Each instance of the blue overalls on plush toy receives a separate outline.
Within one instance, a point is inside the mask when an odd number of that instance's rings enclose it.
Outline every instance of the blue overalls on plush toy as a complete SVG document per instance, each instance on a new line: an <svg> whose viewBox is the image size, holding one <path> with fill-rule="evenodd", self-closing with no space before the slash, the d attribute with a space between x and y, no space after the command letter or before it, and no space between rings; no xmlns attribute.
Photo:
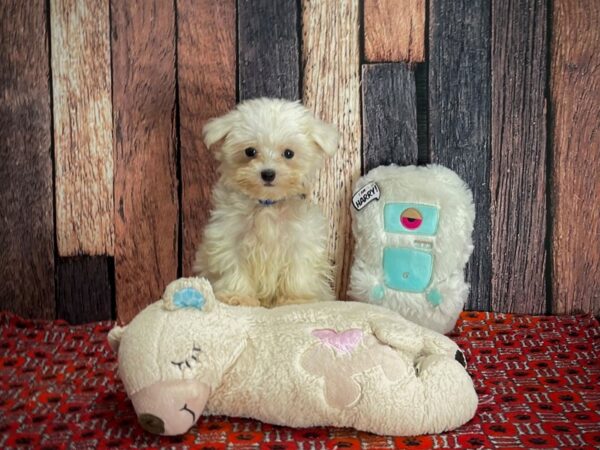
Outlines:
<svg viewBox="0 0 600 450"><path fill-rule="evenodd" d="M357 181L353 200L353 229L356 241L355 258L351 272L350 293L353 299L379 304L390 308L419 324L444 333L452 329L465 302L470 287L464 280L464 268L472 252L471 236L475 214L471 191L455 173L445 167L434 165L423 167L410 166L402 167L392 165L378 167Z"/></svg>

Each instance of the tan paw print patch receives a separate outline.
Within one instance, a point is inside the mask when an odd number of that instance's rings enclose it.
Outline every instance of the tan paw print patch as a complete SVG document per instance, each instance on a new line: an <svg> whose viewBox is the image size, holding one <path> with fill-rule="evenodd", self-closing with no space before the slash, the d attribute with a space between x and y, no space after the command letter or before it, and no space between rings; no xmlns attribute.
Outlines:
<svg viewBox="0 0 600 450"><path fill-rule="evenodd" d="M329 406L339 409L351 407L359 401L361 394L361 385L356 381L355 376L376 367L381 367L386 378L390 381L396 381L405 375L407 368L405 363L395 350L383 344L371 335L365 333L359 329L352 329L339 332L328 329L319 329L311 333L317 340L316 344L308 349L301 357L301 365L311 375L324 379L324 398Z"/></svg>

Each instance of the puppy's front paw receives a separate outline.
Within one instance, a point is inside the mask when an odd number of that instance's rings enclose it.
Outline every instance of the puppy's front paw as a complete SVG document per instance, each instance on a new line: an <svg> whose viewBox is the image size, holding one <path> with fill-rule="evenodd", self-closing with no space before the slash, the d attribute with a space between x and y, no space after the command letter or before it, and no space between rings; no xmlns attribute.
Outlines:
<svg viewBox="0 0 600 450"><path fill-rule="evenodd" d="M248 296L243 294L228 292L218 292L214 294L218 300L224 303L235 306L261 306L259 300L253 297Z"/></svg>

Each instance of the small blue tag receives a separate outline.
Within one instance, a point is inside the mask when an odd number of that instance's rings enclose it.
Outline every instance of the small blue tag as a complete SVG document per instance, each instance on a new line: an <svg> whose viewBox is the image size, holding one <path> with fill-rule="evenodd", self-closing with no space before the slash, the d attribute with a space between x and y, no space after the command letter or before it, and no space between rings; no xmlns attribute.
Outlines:
<svg viewBox="0 0 600 450"><path fill-rule="evenodd" d="M193 307L201 310L205 303L205 299L202 293L193 288L185 288L176 292L173 297L173 301L174 305L180 308Z"/></svg>
<svg viewBox="0 0 600 450"><path fill-rule="evenodd" d="M374 301L381 302L385 296L385 292L384 287L380 284L374 286L371 290L371 295Z"/></svg>

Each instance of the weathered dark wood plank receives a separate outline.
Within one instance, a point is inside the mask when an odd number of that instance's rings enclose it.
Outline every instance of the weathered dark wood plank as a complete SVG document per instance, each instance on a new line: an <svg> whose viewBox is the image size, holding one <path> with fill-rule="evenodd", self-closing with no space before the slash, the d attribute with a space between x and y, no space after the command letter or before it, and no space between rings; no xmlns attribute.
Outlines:
<svg viewBox="0 0 600 450"><path fill-rule="evenodd" d="M222 115L235 106L236 96L236 4L235 0L179 0L177 4L178 14L178 72L182 191L181 208L183 231L183 275L191 275L196 250L201 242L203 229L209 218L212 187L218 178L215 159L204 146L202 138L202 128L208 119Z"/></svg>
<svg viewBox="0 0 600 450"><path fill-rule="evenodd" d="M60 256L113 254L114 224L111 80L109 2L93 0L54 0L50 2L53 110L54 126L56 220L57 247Z"/></svg>
<svg viewBox="0 0 600 450"><path fill-rule="evenodd" d="M489 184L490 160L490 112L491 108L490 71L490 5L488 1L446 0L432 0L430 4L429 47L429 117L430 149L432 162L442 164L456 171L469 185L473 191L477 217L473 237L475 249L467 270L467 278L471 285L471 291L467 305L469 309L489 310L491 305L490 201Z"/></svg>
<svg viewBox="0 0 600 450"><path fill-rule="evenodd" d="M147 1L124 1L115 0L111 1L112 35L114 135L115 159L115 248L116 298L118 318L126 323L143 307L159 298L167 283L177 277L178 255L178 202L176 164L176 144L175 39L175 18L174 3L159 0Z"/></svg>
<svg viewBox="0 0 600 450"><path fill-rule="evenodd" d="M300 98L300 69L299 10L297 0L238 0L239 64L239 101L256 97L275 97L295 100Z"/></svg>
<svg viewBox="0 0 600 450"><path fill-rule="evenodd" d="M425 58L425 30L426 0L364 0L364 10L365 60L371 62L422 62Z"/></svg>
<svg viewBox="0 0 600 450"><path fill-rule="evenodd" d="M545 102L547 39L546 25L547 15L545 0L494 0L492 4L492 145L491 166L492 270L492 311L538 314L546 312L545 266L546 213L546 125Z"/></svg>
<svg viewBox="0 0 600 450"><path fill-rule="evenodd" d="M344 1L316 1L304 0L302 4L303 14L303 64L304 68L303 97L304 103L321 118L336 125L340 133L340 142L338 152L328 160L319 174L313 197L317 199L329 222L328 252L330 259L335 265L335 291L338 299L345 299L352 259L353 245L350 214L352 190L352 182L360 176L361 160L360 78L359 15L360 10L358 0Z"/></svg>
<svg viewBox="0 0 600 450"><path fill-rule="evenodd" d="M551 312L558 313L590 312L600 314L600 197L600 50L600 2L593 0L565 0L553 2L550 83L553 164L551 193L552 217L552 299Z"/></svg>
<svg viewBox="0 0 600 450"><path fill-rule="evenodd" d="M416 65L414 72L415 76L416 94L417 124L418 163L423 165L430 163L429 141L429 135L428 84L428 63L424 62Z"/></svg>
<svg viewBox="0 0 600 450"><path fill-rule="evenodd" d="M390 64L381 64L363 65L362 70L363 152L363 166L365 173L378 166L391 164L406 165L416 164L418 156L417 131L416 89L414 73L405 63L392 63Z"/></svg>
<svg viewBox="0 0 600 450"><path fill-rule="evenodd" d="M112 269L112 258L104 256L78 256L80 257L58 258L57 318L66 320L74 324L87 323L95 321L112 319L112 292L111 281L113 276Z"/></svg>
<svg viewBox="0 0 600 450"><path fill-rule="evenodd" d="M20 0L3 0L0 5L0 235L0 310L9 310L26 317L51 319L55 317L53 190L51 148L51 120L47 14L46 2L42 0L24 2Z"/></svg>

